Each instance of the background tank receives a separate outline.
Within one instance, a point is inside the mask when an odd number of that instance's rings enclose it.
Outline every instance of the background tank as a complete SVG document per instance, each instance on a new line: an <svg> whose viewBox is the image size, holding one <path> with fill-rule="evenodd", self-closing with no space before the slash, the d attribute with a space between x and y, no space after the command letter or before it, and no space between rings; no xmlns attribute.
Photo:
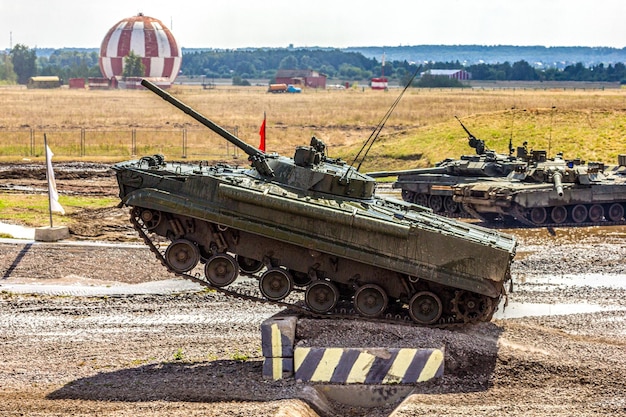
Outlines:
<svg viewBox="0 0 626 417"><path fill-rule="evenodd" d="M624 215L626 208L626 155L620 155L616 166L605 167L603 163L591 163L584 165L577 161L565 161L560 156L552 160L545 160L545 153L543 158L533 158L527 167L521 167L509 175L506 180L494 182L482 182L458 185L454 191L454 199L475 217L489 222L497 217L514 219L526 225L535 226L559 226L613 224L625 224Z"/></svg>
<svg viewBox="0 0 626 417"><path fill-rule="evenodd" d="M170 271L236 297L280 304L312 316L351 317L358 315L373 320L403 320L423 325L490 320L506 287L517 242L509 235L433 215L430 210L398 200L375 196L375 180L340 161L326 157L324 143L313 137L309 146L297 146L294 158L262 153L144 79L143 85L246 152L253 167L242 168L219 164L166 163L160 154L114 165L120 191L121 205L131 206L131 221L155 254ZM259 282L251 289L250 280L235 280L240 273L254 277Z"/></svg>
<svg viewBox="0 0 626 417"><path fill-rule="evenodd" d="M468 135L468 145L476 150L476 155L465 155L457 159L449 158L437 163L435 167L398 171L385 171L368 173L370 177L379 178L394 176L398 177L391 187L395 189L400 189L403 200L430 208L436 213L454 217L465 215L461 205L453 200L453 185L504 178L517 167L526 165L526 153L525 148L518 148L518 156L512 156L512 149L510 144L509 155L499 154L486 148L484 141L476 138L469 131L460 121L461 125Z"/></svg>

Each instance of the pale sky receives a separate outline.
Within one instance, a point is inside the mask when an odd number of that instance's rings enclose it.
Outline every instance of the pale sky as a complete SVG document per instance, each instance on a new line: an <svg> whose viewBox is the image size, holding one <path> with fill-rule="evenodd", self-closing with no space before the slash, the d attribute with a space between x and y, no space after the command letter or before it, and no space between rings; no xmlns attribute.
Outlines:
<svg viewBox="0 0 626 417"><path fill-rule="evenodd" d="M359 1L317 0L206 0L202 1L124 0L89 1L81 0L0 0L0 51L20 43L32 48L61 48L65 47L98 48L109 29L122 19L141 13L160 20L171 29L179 44L184 48L288 47L290 43L297 47L403 46L433 44L442 45L591 46L626 47L626 0L620 0L437 0Z"/></svg>

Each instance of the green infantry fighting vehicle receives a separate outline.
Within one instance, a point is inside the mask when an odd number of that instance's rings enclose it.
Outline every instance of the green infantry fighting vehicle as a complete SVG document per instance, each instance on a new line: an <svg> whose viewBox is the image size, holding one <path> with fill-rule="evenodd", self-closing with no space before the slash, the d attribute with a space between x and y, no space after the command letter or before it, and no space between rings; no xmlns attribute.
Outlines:
<svg viewBox="0 0 626 417"><path fill-rule="evenodd" d="M308 146L297 146L293 158L263 152L249 145L148 81L143 79L142 85L241 149L249 156L251 167L166 162L159 154L114 165L120 190L121 206L131 206L131 221L140 235L169 271L235 297L273 303L316 317L359 317L369 320L400 321L422 325L441 325L449 323L469 323L490 320L510 279L510 268L517 242L509 235L434 215L429 209L398 200L378 197L375 193L376 181L339 160L327 157L324 143L314 138ZM252 293L246 285L250 279L235 282L240 273L258 279L258 288ZM164 238L170 242L164 248L159 244Z"/></svg>

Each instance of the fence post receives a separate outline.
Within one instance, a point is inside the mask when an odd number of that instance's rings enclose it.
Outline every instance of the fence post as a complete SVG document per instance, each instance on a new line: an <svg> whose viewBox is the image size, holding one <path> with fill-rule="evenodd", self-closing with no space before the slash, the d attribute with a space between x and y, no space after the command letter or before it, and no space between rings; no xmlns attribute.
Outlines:
<svg viewBox="0 0 626 417"><path fill-rule="evenodd" d="M32 127L30 130L30 156L32 157L34 156L35 146L35 137L34 130Z"/></svg>
<svg viewBox="0 0 626 417"><path fill-rule="evenodd" d="M187 129L185 128L183 128L182 133L182 158L187 158Z"/></svg>
<svg viewBox="0 0 626 417"><path fill-rule="evenodd" d="M86 139L86 135L85 128L81 128L80 141L80 156L83 157L85 156L86 152L85 143Z"/></svg>
<svg viewBox="0 0 626 417"><path fill-rule="evenodd" d="M132 156L136 156L136 130L134 127L131 132L131 154Z"/></svg>

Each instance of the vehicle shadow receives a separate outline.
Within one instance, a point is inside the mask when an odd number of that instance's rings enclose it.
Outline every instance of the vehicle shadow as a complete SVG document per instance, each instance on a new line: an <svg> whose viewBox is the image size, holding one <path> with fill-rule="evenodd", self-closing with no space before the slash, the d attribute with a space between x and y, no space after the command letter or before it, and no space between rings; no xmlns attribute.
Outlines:
<svg viewBox="0 0 626 417"><path fill-rule="evenodd" d="M288 398L293 398L293 380L271 381L262 378L262 361L215 360L215 361L194 363L172 362L145 365L133 368L101 373L72 381L61 388L48 394L46 399L69 399L130 402L159 401L217 402L226 401L270 401Z"/></svg>
<svg viewBox="0 0 626 417"><path fill-rule="evenodd" d="M268 401L303 398L305 383L300 383L291 378L276 381L262 377L263 360L238 361L234 360L216 360L204 362L172 362L149 364L137 367L101 373L72 381L61 388L48 394L45 398L53 400L68 399L129 402L162 401L216 402L227 401ZM416 385L414 392L427 393L456 393L488 390L491 385L491 377L497 364L498 352L497 344L501 329L493 323L482 323L472 326L432 332L438 337L433 342L445 347L445 362L444 377Z"/></svg>

